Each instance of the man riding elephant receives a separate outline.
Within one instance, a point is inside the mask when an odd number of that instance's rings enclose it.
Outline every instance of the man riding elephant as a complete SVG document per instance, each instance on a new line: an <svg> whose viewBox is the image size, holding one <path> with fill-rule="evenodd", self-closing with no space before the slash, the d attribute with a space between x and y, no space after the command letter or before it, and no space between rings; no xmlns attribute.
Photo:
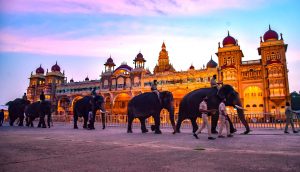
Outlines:
<svg viewBox="0 0 300 172"><path fill-rule="evenodd" d="M162 91L164 92L159 92L160 101L159 99L158 101L157 94L153 92L147 92L136 96L129 101L128 106L128 127L127 131L128 133L132 133L132 123L134 119L134 118L138 118L140 120L141 124L141 129L143 133L145 133L149 131L146 127L145 120L151 116L154 118L155 124L152 129L155 130L156 135L157 134L161 134L160 125L160 113L163 108L167 109L169 111L170 115L170 120L174 130L175 130L174 111L173 96L171 92L167 91Z"/></svg>
<svg viewBox="0 0 300 172"><path fill-rule="evenodd" d="M27 107L30 103L30 101L22 99L23 98L18 98L14 100L7 103L5 104L8 105L9 121L10 126L14 126L13 125L16 119L19 119L19 126L23 126L24 114L24 112Z"/></svg>
<svg viewBox="0 0 300 172"><path fill-rule="evenodd" d="M186 119L190 119L192 123L193 128L193 132L196 132L198 128L196 121L197 117L201 117L198 107L203 98L207 96L208 97L207 104L207 109L217 109L222 99L226 98L225 106L232 106L237 108L238 116L243 124L247 130L243 133L247 135L250 131L249 126L245 118L244 112L242 108L241 101L238 93L234 90L232 86L228 85L223 85L219 90L212 88L203 88L195 90L185 95L181 102L180 102L178 119L176 127L176 132L180 132L181 122ZM217 112L215 115L212 115L212 132L215 132L219 116Z"/></svg>
<svg viewBox="0 0 300 172"><path fill-rule="evenodd" d="M77 123L78 119L78 117L83 117L84 119L84 123L83 128L94 129L95 129L94 124L97 110L101 110L102 121L103 129L105 129L105 116L104 99L103 97L98 95L93 95L95 96L86 96L80 99L74 103L73 111L74 113L74 129L78 129ZM91 111L90 120L89 118L89 114ZM88 120L89 120L89 124L87 124Z"/></svg>

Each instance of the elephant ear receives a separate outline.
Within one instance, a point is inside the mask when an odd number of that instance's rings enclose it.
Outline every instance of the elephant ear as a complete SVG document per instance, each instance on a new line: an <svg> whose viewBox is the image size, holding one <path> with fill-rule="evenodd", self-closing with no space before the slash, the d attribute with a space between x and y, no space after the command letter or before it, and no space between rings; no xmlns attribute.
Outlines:
<svg viewBox="0 0 300 172"><path fill-rule="evenodd" d="M234 90L232 86L228 85L223 85L220 89L217 94L218 95L220 99L226 98L230 93L234 92Z"/></svg>

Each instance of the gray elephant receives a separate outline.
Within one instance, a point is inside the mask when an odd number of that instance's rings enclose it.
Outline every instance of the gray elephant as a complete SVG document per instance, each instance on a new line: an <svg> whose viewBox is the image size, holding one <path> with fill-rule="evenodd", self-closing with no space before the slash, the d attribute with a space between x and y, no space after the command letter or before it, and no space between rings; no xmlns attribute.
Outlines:
<svg viewBox="0 0 300 172"><path fill-rule="evenodd" d="M14 126L13 125L16 119L19 119L19 126L23 126L24 114L24 112L27 107L30 103L30 101L24 99L18 98L14 100L7 103L5 104L8 106L9 118L9 122L10 126Z"/></svg>
<svg viewBox="0 0 300 172"><path fill-rule="evenodd" d="M46 127L45 120L45 116L47 116L47 124L50 129L51 113L51 102L49 101L37 101L39 102L35 102L29 105L27 109L25 110L26 120L26 126L30 126L33 127L33 122L35 118L39 118L38 128L39 127L47 128Z"/></svg>
<svg viewBox="0 0 300 172"><path fill-rule="evenodd" d="M103 129L105 129L105 116L104 99L102 96L96 95L98 96L86 96L82 98L75 102L73 109L74 115L74 129L78 129L77 123L78 119L78 117L83 117L84 119L84 123L83 128L94 129L95 129L94 125L96 113L97 110L101 110L102 111L101 115L102 117L102 121ZM89 115L90 111L91 113L90 118ZM88 120L89 120L89 124L87 125Z"/></svg>
<svg viewBox="0 0 300 172"><path fill-rule="evenodd" d="M145 133L149 131L146 127L145 120L151 116L154 118L155 124L152 128L153 131L154 129L156 134L161 134L160 125L160 113L163 108L167 109L169 112L170 116L170 120L174 130L175 130L174 110L173 97L172 93L168 91L164 91L159 93L160 100L159 101L158 96L156 93L152 92L147 92L136 96L129 101L128 106L128 127L127 131L128 133L132 133L132 123L134 119L134 118L138 118L140 120L141 124L141 129L143 133Z"/></svg>
<svg viewBox="0 0 300 172"><path fill-rule="evenodd" d="M209 109L214 109L218 110L218 107L221 101L221 99L226 98L225 106L232 106L237 108L238 116L241 121L247 130L243 133L247 135L250 131L249 125L245 119L244 111L243 111L240 98L238 93L234 90L232 86L228 85L223 85L219 91L215 88L204 88L195 90L185 95L183 99L180 104L179 111L178 120L176 126L176 132L180 132L180 128L182 121L186 119L190 119L192 123L194 133L198 128L196 121L197 117L201 117L201 113L199 111L199 105L203 98L207 96L208 98L207 105ZM212 132L216 134L216 128L219 116L218 112L212 116ZM231 126L232 129L232 123Z"/></svg>

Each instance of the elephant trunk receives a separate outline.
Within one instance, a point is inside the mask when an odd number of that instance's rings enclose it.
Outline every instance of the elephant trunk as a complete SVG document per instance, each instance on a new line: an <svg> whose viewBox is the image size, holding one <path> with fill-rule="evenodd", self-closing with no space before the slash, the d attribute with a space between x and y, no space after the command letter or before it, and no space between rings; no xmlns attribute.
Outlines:
<svg viewBox="0 0 300 172"><path fill-rule="evenodd" d="M175 125L174 112L174 106L171 106L169 110L171 124L173 128L174 132L172 133L175 133L176 129Z"/></svg>
<svg viewBox="0 0 300 172"><path fill-rule="evenodd" d="M244 134L248 134L250 132L250 128L248 124L248 123L245 118L244 109L240 107L242 107L242 106L240 102L240 101L236 104L235 105L236 109L237 107L238 116L241 121L245 127L246 128L246 132L245 130Z"/></svg>

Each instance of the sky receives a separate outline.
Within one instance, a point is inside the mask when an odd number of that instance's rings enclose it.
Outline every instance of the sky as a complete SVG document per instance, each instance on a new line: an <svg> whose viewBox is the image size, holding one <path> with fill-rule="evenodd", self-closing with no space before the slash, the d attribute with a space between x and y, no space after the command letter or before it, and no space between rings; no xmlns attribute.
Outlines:
<svg viewBox="0 0 300 172"><path fill-rule="evenodd" d="M8 101L22 96L29 84L30 73L41 65L46 70L56 63L64 70L68 81L72 78L76 81L83 81L87 75L91 79L100 79L101 72L104 71L104 63L111 56L118 67L123 61L133 67L133 60L140 51L146 60L145 66L152 71L157 62L163 40L168 50L170 62L176 70L187 70L192 63L198 70L210 60L211 56L217 62L216 54L219 43L227 36L227 32L238 40L244 55L243 61L260 59L257 50L260 43L260 37L268 30L269 24L278 34L282 33L285 43L289 45L286 54L289 74L290 91L300 91L299 72L300 74L300 33L300 1L293 0L165 0L21 0L0 0L0 104L4 104Z"/></svg>

